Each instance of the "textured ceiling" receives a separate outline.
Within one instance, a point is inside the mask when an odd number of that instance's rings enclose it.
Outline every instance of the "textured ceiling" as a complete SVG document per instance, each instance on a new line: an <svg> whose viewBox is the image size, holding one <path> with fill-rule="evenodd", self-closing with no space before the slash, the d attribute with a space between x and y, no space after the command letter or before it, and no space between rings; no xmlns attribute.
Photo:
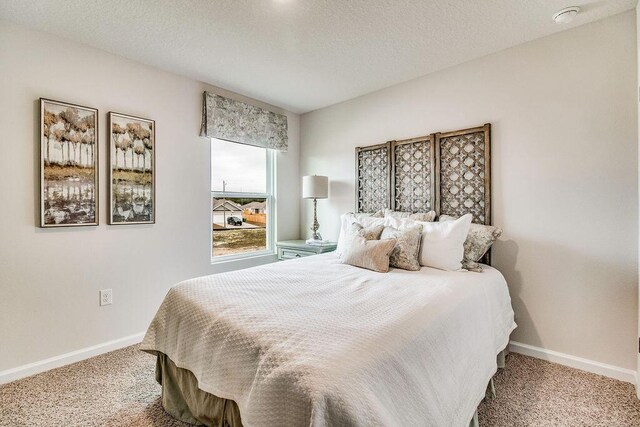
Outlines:
<svg viewBox="0 0 640 427"><path fill-rule="evenodd" d="M581 0L204 0L0 0L0 18L65 37L138 61L215 85L300 113L320 108L408 80L534 39L634 8L636 0L589 1ZM561 26L551 21L552 14L561 8L578 4L583 10L571 24Z"/></svg>

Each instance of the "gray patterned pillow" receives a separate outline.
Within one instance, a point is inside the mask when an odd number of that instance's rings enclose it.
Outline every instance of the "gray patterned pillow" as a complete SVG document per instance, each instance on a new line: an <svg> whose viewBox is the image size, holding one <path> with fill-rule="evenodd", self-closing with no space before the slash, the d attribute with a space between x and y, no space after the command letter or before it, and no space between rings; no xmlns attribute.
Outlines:
<svg viewBox="0 0 640 427"><path fill-rule="evenodd" d="M379 240L384 229L384 225L376 225L365 227L358 223L352 223L349 232L349 237L360 236L364 237L367 240Z"/></svg>
<svg viewBox="0 0 640 427"><path fill-rule="evenodd" d="M420 245L422 234L422 225L419 224L405 228L399 229L391 227L385 227L381 235L381 239L396 239L396 244L390 256L390 265L399 268L411 271L415 271L420 270L419 255Z"/></svg>
<svg viewBox="0 0 640 427"><path fill-rule="evenodd" d="M378 272L388 272L389 268L390 255L396 244L395 239L375 240L367 240L361 236L355 236L344 252L342 258L342 262L346 264L371 270Z"/></svg>
<svg viewBox="0 0 640 427"><path fill-rule="evenodd" d="M435 220L436 215L436 211L431 211L424 213L415 213L407 212L393 211L388 208L384 210L384 216L397 219L402 219L407 218L415 220L415 221L432 222Z"/></svg>
<svg viewBox="0 0 640 427"><path fill-rule="evenodd" d="M464 244L464 251L463 268L472 271L483 271L478 261L482 258L492 245L502 234L503 230L497 227L472 223L468 234ZM456 217L445 215L441 215L438 221L448 221L457 219Z"/></svg>

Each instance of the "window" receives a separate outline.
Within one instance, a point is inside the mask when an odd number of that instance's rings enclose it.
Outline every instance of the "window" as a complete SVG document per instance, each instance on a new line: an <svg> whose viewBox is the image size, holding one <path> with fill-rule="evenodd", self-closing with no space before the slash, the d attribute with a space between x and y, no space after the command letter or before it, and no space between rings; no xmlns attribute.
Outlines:
<svg viewBox="0 0 640 427"><path fill-rule="evenodd" d="M241 257L273 252L273 214L274 210L273 187L273 152L267 149L212 139L211 145L212 256L213 260Z"/></svg>

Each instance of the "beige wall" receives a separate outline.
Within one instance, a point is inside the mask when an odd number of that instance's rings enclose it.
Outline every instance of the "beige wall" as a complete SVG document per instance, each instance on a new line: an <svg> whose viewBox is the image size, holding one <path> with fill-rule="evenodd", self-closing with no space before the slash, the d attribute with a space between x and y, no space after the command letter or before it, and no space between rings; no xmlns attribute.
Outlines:
<svg viewBox="0 0 640 427"><path fill-rule="evenodd" d="M640 103L640 2L638 2L635 10L636 16L636 38L637 60L637 68L638 76L636 81L638 93L637 101ZM637 361L637 372L640 372L640 314L639 312L638 321L638 353L636 353ZM638 132L639 140L638 138L639 156L640 154L640 107L638 107ZM640 399L640 379L637 373L636 378L636 389L638 398ZM640 169L638 170L639 176L639 183L640 181ZM639 246L640 244L640 234L639 236ZM639 166L640 164L640 157L639 159ZM640 297L640 291L639 293L639 299ZM640 306L640 299L639 304Z"/></svg>
<svg viewBox="0 0 640 427"><path fill-rule="evenodd" d="M0 172L0 371L144 331L169 287L183 279L268 261L274 258L211 266L210 261L210 209L209 142L198 137L203 89L231 95L227 92L78 44L0 21ZM35 226L38 220L39 155L38 128L39 96L98 108L100 132L100 226L60 229L40 229ZM157 224L141 226L106 226L106 193L106 113L111 110L155 119L157 126ZM277 156L278 178L278 238L297 238L299 230L299 116L288 113L290 151ZM114 305L98 307L98 289L113 288Z"/></svg>
<svg viewBox="0 0 640 427"><path fill-rule="evenodd" d="M495 247L495 265L504 273L509 285L519 327L511 338L517 341L625 368L636 370L638 298L638 199L635 17L633 11L528 43L424 77L301 116L301 173L330 176L330 199L318 202L322 236L337 239L340 214L354 209L354 147L478 125L493 123L493 201L494 223L504 228L504 234ZM311 205L303 202L301 230L307 236Z"/></svg>

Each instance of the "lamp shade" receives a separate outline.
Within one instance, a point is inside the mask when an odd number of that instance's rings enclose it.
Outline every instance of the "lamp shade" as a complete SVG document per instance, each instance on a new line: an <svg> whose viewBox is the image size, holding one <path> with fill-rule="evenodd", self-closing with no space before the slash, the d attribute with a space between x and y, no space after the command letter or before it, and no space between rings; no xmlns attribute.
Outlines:
<svg viewBox="0 0 640 427"><path fill-rule="evenodd" d="M323 199L328 198L328 176L320 176L314 175L312 176L303 176L302 195L303 198L310 198Z"/></svg>

